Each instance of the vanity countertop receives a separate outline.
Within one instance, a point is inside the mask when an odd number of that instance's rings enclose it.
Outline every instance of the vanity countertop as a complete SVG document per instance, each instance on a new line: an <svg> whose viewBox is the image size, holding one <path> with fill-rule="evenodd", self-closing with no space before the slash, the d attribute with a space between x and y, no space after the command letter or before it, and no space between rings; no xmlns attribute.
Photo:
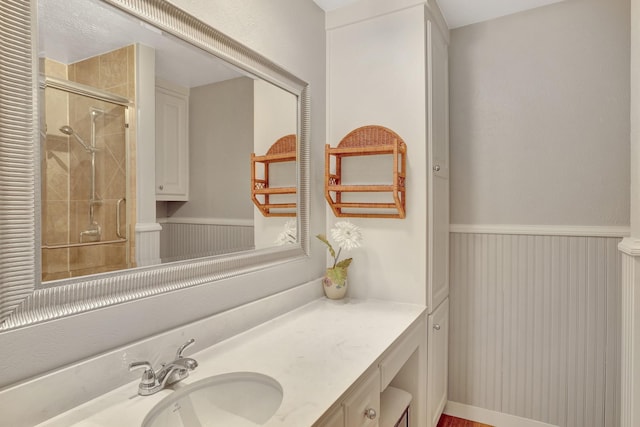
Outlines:
<svg viewBox="0 0 640 427"><path fill-rule="evenodd" d="M424 314L424 306L373 300L351 300L333 301L322 298L201 351L190 356L199 361L199 366L183 383L188 384L210 376L231 372L249 371L265 374L277 380L283 388L283 400L277 412L265 425L272 427L279 426L301 427L313 425L406 330ZM143 397L137 395L137 380L42 423L37 427L94 427L139 426L148 412L163 398L172 393L170 388L151 396Z"/></svg>

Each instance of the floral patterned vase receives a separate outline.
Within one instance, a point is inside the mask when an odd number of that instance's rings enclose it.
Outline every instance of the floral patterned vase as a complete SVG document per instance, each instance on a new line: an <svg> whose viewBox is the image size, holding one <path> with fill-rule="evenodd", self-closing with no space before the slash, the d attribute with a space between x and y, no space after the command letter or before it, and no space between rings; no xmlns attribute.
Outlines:
<svg viewBox="0 0 640 427"><path fill-rule="evenodd" d="M322 281L323 285L323 289L326 297L330 299L337 300L344 298L346 294L348 281L345 276L343 284L339 284L333 281L330 275L325 275Z"/></svg>

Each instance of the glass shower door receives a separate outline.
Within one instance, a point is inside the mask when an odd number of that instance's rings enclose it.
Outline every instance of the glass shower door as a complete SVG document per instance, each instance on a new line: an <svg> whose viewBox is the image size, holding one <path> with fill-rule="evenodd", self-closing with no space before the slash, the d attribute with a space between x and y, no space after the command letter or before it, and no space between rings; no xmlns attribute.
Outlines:
<svg viewBox="0 0 640 427"><path fill-rule="evenodd" d="M129 211L127 204L129 158L128 149L127 107L47 86L44 93L46 130L43 136L42 155L42 280L46 281L122 269L130 267Z"/></svg>

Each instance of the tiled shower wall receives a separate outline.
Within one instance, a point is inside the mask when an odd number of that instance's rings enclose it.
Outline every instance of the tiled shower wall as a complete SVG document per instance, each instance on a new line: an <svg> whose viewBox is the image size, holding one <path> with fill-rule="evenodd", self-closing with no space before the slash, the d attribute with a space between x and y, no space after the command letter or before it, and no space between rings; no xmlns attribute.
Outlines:
<svg viewBox="0 0 640 427"><path fill-rule="evenodd" d="M96 156L96 196L103 201L95 207L95 218L102 228L102 240L117 240L115 229L117 201L121 198L128 196L121 208L122 227L120 231L123 236L126 231L126 215L130 217L129 242L102 245L49 249L43 248L43 281L120 269L134 265L135 183L135 108L129 108L129 134L128 151L124 143L126 130L122 127L124 108L119 106L59 91L51 91L47 96L47 121L55 124L55 128L62 124L68 124L89 143L91 131L90 108L95 106L108 113L96 120L96 145L100 150ZM43 174L43 242L44 246L79 242L79 233L86 228L89 222L90 169L90 157L79 144L73 143L54 129L48 129L47 149ZM101 89L135 101L135 46L132 45L66 66L49 60L44 60L47 75L66 79ZM129 177L127 182L127 168L129 168Z"/></svg>
<svg viewBox="0 0 640 427"><path fill-rule="evenodd" d="M531 419L563 427L619 427L620 368L621 259L617 246L621 238L530 235L451 233L449 400L469 405Z"/></svg>

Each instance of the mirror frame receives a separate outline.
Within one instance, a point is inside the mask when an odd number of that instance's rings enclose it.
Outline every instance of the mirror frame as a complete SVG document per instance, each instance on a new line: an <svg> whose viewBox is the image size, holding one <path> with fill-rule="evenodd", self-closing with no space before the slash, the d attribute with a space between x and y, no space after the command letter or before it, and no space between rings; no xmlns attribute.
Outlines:
<svg viewBox="0 0 640 427"><path fill-rule="evenodd" d="M297 196L298 244L138 268L50 282L41 283L40 224L40 160L38 116L37 0L11 0L0 3L0 27L4 29L0 41L4 54L0 58L0 331L9 330L175 290L209 283L306 257L309 253L309 128L310 122L308 84L274 63L164 0L100 0L189 43L251 74L290 92L298 97Z"/></svg>

